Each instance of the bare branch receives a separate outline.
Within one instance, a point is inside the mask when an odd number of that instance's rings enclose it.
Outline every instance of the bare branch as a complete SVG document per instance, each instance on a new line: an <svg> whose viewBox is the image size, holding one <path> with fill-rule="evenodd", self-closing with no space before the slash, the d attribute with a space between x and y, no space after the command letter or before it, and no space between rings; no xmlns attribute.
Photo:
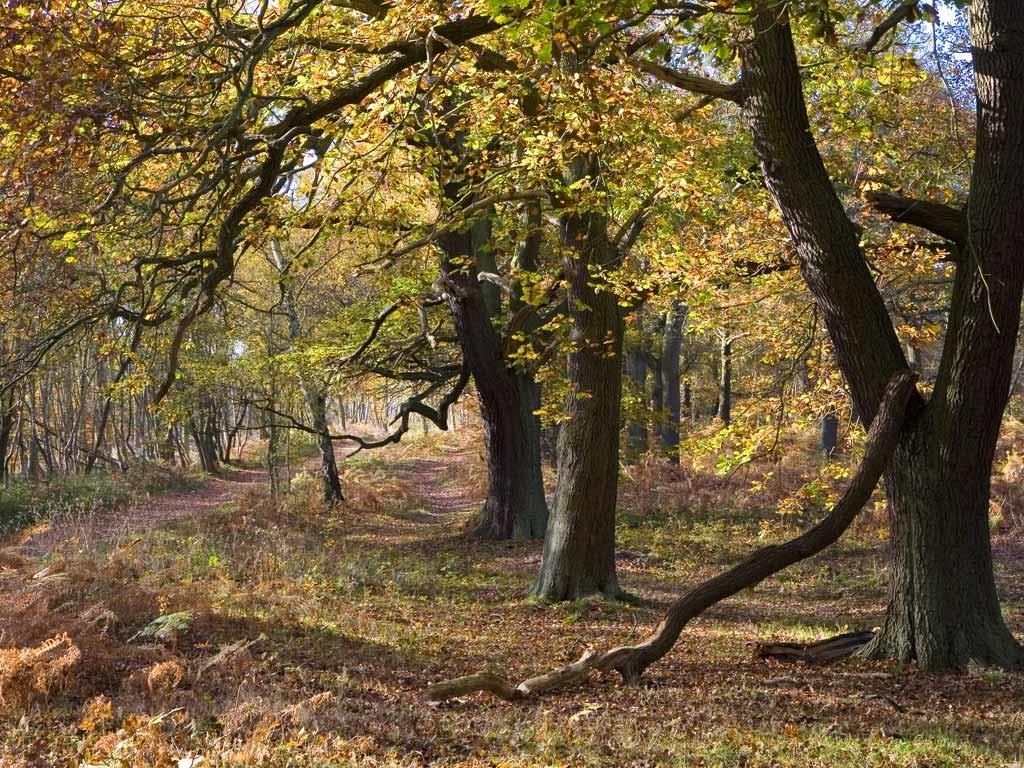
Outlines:
<svg viewBox="0 0 1024 768"><path fill-rule="evenodd" d="M872 208L895 221L920 227L962 246L967 242L968 236L966 217L963 210L942 204L911 198L885 191L869 191L865 196Z"/></svg>
<svg viewBox="0 0 1024 768"><path fill-rule="evenodd" d="M918 0L907 0L896 7L879 25L874 28L869 36L863 41L852 46L852 50L868 53L872 52L885 36L889 32L904 21L913 21L917 18Z"/></svg>
<svg viewBox="0 0 1024 768"><path fill-rule="evenodd" d="M659 80L682 90L700 95L729 101L739 104L743 101L743 87L738 83L729 84L667 67L650 60L633 56L627 60L635 67L653 76Z"/></svg>

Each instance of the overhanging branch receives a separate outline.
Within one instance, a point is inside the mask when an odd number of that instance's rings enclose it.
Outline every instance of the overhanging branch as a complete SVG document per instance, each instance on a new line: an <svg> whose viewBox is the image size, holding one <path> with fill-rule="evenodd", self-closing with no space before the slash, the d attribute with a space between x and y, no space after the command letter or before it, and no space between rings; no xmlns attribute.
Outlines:
<svg viewBox="0 0 1024 768"><path fill-rule="evenodd" d="M651 60L634 56L628 59L629 63L635 67L653 76L659 80L682 90L703 96L730 101L738 104L742 102L743 96L743 89L739 83L724 83L708 78L661 65Z"/></svg>
<svg viewBox="0 0 1024 768"><path fill-rule="evenodd" d="M872 208L895 221L920 227L959 245L966 244L968 237L968 229L964 211L947 205L912 198L885 191L870 191L864 196Z"/></svg>

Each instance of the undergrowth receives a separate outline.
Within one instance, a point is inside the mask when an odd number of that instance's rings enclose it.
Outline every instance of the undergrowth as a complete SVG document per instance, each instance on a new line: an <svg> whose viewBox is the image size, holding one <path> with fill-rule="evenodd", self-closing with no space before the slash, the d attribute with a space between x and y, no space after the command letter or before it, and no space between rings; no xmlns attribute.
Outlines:
<svg viewBox="0 0 1024 768"><path fill-rule="evenodd" d="M813 509L779 516L769 491L740 494L752 477L725 477L697 464L673 468L654 460L626 469L619 530L619 580L645 602L584 601L551 607L524 598L540 558L538 542L479 542L466 537L465 528L478 509L482 473L478 434L466 430L453 436L427 436L383 454L361 455L344 466L346 505L324 506L315 474L298 474L283 497L256 490L204 517L184 520L83 552L58 549L43 563L7 549L0 562L0 766L194 767L232 766L512 766L707 766L728 767L1001 766L1024 760L1024 684L1018 675L978 670L947 678L928 678L911 669L861 661L823 669L753 659L749 644L757 640L807 640L876 623L886 600L887 563L882 516L870 513L840 546L712 609L684 633L678 649L650 669L642 686L621 687L613 677L596 677L580 687L517 706L476 698L432 708L419 695L430 681L491 668L515 678L576 658L584 646L606 647L635 638L656 623L666 602L686 586L716 573L755 546L784 537L817 514ZM1021 629L1022 533L1008 518L995 533L1008 620ZM820 475L820 465L806 464L803 477L775 480L787 493Z"/></svg>

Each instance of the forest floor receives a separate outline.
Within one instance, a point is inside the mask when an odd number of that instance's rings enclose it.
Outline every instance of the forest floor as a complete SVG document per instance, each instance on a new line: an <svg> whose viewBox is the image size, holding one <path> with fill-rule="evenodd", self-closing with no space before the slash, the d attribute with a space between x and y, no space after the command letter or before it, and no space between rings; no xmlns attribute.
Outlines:
<svg viewBox="0 0 1024 768"><path fill-rule="evenodd" d="M271 500L255 474L217 480L195 495L172 494L150 507L162 512L146 524L111 522L85 546L72 528L65 537L9 539L0 561L0 767L40 766L497 766L1009 766L1024 762L1024 677L981 668L937 679L910 668L857 661L819 668L753 659L750 643L768 640L805 641L877 624L885 603L887 561L883 514L869 509L838 546L714 608L685 631L678 647L633 687L605 675L534 701L510 704L481 695L435 707L421 700L427 683L492 668L515 680L575 659L585 647L605 648L638 637L659 621L664 605L680 590L729 566L752 548L790 536L808 520L781 518L739 479L653 461L625 470L618 532L620 580L642 603L590 600L552 607L523 596L541 558L537 542L487 543L465 536L484 487L478 435L466 430L358 456L345 464L346 505L329 510L319 503L313 475L295 477L289 496ZM1024 630L1024 528L1003 522L993 534L1006 616L1018 634Z"/></svg>

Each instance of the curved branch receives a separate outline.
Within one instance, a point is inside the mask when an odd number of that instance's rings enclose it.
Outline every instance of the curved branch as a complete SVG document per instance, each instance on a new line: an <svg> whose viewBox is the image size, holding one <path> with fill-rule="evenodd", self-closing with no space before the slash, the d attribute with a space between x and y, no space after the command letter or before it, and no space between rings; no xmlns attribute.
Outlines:
<svg viewBox="0 0 1024 768"><path fill-rule="evenodd" d="M636 682L647 667L669 653L687 624L713 605L741 591L752 587L789 566L815 555L834 543L850 525L870 497L896 446L915 391L916 374L904 368L895 373L887 385L882 401L869 432L864 456L841 498L825 518L805 533L783 544L762 548L731 569L702 583L673 602L659 626L647 639L635 645L613 648L587 660L587 670L618 671L626 682ZM455 681L430 686L425 694L429 700L441 700L451 688L445 687ZM464 683L456 688L460 695L471 692ZM491 679L488 686L475 689L494 692ZM532 688L527 693L537 693L540 689ZM462 678L463 683L472 678Z"/></svg>
<svg viewBox="0 0 1024 768"><path fill-rule="evenodd" d="M874 28L869 36L862 42L853 46L852 50L868 53L872 52L885 36L890 31L904 21L915 21L917 14L918 0L907 0L896 7L879 25Z"/></svg>
<svg viewBox="0 0 1024 768"><path fill-rule="evenodd" d="M635 67L653 76L659 80L682 90L708 97L730 101L739 104L743 99L743 87L738 83L729 84L667 67L650 60L634 56L628 59L629 63Z"/></svg>

